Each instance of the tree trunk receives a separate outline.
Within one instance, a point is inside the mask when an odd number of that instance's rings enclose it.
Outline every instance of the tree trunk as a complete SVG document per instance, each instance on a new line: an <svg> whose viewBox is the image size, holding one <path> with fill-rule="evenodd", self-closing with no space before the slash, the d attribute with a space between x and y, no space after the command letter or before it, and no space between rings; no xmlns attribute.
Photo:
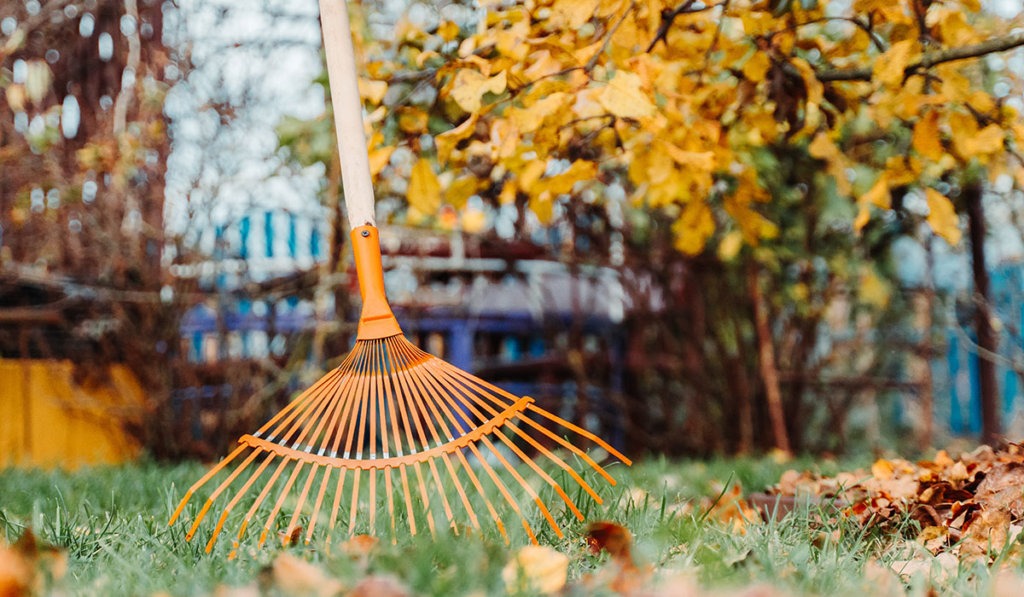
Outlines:
<svg viewBox="0 0 1024 597"><path fill-rule="evenodd" d="M986 226L982 201L982 187L980 182L974 182L964 188L964 195L968 220L974 289L975 315L975 323L978 348L978 366L982 431L982 442L992 445L1001 440L1001 426L997 387L995 364L989 356L998 351L998 339L991 320L990 285L984 251L984 243L986 235Z"/></svg>
<svg viewBox="0 0 1024 597"><path fill-rule="evenodd" d="M757 340L759 348L759 359L761 374L765 387L768 410L774 436L775 448L785 453L790 453L791 449L786 425L779 380L767 309L761 292L759 269L755 263L751 262L748 272L749 293L753 307Z"/></svg>

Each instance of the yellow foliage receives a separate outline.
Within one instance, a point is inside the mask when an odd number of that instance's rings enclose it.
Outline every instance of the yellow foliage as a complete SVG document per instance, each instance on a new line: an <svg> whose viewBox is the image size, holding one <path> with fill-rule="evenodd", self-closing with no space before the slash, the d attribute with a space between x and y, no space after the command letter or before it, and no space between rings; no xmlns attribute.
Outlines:
<svg viewBox="0 0 1024 597"><path fill-rule="evenodd" d="M530 3L489 1L475 32L442 21L434 31L416 31L405 22L397 39L411 40L388 60L374 60L360 89L368 106L380 105L390 86L406 88L410 78L388 79L417 68L437 69L421 81L440 85L435 104L404 98L373 113L373 119L386 118L390 145L418 147L418 137L441 118L458 125L435 137L436 156L426 151L411 169L408 200L416 213L434 216L445 202L447 225L481 227L479 215L459 215L472 194L503 205L525 200L540 222L551 223L562 197L591 190L599 202L605 184L621 185L636 207L672 214L677 249L691 255L702 252L720 224L727 230L715 247L722 259L734 258L743 247L778 235L773 206L754 206L787 193L774 168L809 153L821 171L796 170L816 196L834 191L855 205L852 227L861 231L876 210L890 209L890 188L908 187L928 195L930 225L951 243L957 240L956 212L949 201L926 188L968 166L986 168L990 177L1004 171L1024 186L1024 176L1004 164L1008 148L1024 147L1024 126L1019 115L985 89L974 59L955 60L923 67L923 58L993 37L976 0L933 1L921 15L908 0L823 0L810 9L797 2L776 14L765 4L747 0L677 16L666 31L664 11L679 7L676 1L634 2L630 0L538 0ZM390 153L381 141L373 143L372 168L387 185ZM868 19L872 34L849 22L849 18ZM572 163L562 174L544 176L557 163ZM435 160L447 171L440 179L426 161ZM84 157L102 159L99 151Z"/></svg>
<svg viewBox="0 0 1024 597"><path fill-rule="evenodd" d="M642 119L651 117L657 109L647 95L642 91L642 81L638 75L625 71L617 71L599 97L599 102L610 113L620 118Z"/></svg>
<svg viewBox="0 0 1024 597"><path fill-rule="evenodd" d="M458 143L472 135L475 129L478 115L474 114L458 126L435 137L435 144L437 148L438 158L442 164L448 162L452 151Z"/></svg>
<svg viewBox="0 0 1024 597"><path fill-rule="evenodd" d="M870 218L870 207L873 206L883 209L889 209L891 198L887 176L882 174L868 192L859 199L859 207L858 214L854 223L854 229L859 232L868 222Z"/></svg>
<svg viewBox="0 0 1024 597"><path fill-rule="evenodd" d="M693 255L700 253L705 246L707 241L713 234L716 228L713 214L707 204L700 200L695 199L686 204L679 219L673 225L673 230L676 234L675 247L684 254Z"/></svg>
<svg viewBox="0 0 1024 597"><path fill-rule="evenodd" d="M488 77L475 69L465 68L458 71L452 84L451 95L452 99L467 113L474 114L480 109L482 97L487 93L500 94L506 90L506 73L503 71L492 77Z"/></svg>
<svg viewBox="0 0 1024 597"><path fill-rule="evenodd" d="M382 101L388 89L388 84L386 81L366 79L367 78L359 78L358 83L359 92L362 98L373 105L379 105Z"/></svg>
<svg viewBox="0 0 1024 597"><path fill-rule="evenodd" d="M873 70L873 78L886 87L895 87L901 85L903 81L905 70L912 60L918 56L920 51L918 42L912 38L896 43L876 61Z"/></svg>
<svg viewBox="0 0 1024 597"><path fill-rule="evenodd" d="M927 220L933 231L945 240L951 245L956 245L961 241L962 233L959 224L959 220L952 203L946 196L931 188L925 190L929 212Z"/></svg>
<svg viewBox="0 0 1024 597"><path fill-rule="evenodd" d="M414 165L411 172L406 196L410 205L422 214L427 215L435 214L441 206L441 186L438 178L434 172L428 159L420 158Z"/></svg>
<svg viewBox="0 0 1024 597"><path fill-rule="evenodd" d="M574 30L579 28L593 17L601 0L557 0L552 7L553 21L556 26L566 26Z"/></svg>
<svg viewBox="0 0 1024 597"><path fill-rule="evenodd" d="M915 123L912 138L912 148L923 157L935 160L941 158L945 151L942 145L939 127L939 121L940 113L934 109L926 113Z"/></svg>

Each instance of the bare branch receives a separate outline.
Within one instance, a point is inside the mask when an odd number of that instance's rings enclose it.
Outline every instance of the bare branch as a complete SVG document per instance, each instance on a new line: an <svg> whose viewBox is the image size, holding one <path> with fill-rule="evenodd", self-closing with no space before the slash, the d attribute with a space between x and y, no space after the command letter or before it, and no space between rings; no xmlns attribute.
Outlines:
<svg viewBox="0 0 1024 597"><path fill-rule="evenodd" d="M939 64L978 57L994 53L1010 50L1024 45L1024 32L1019 32L1002 37L994 38L975 44L941 50L924 54L919 60L908 65L904 72L910 74L921 69L926 69ZM823 82L846 81L870 81L872 76L872 68L852 68L818 71L817 78Z"/></svg>

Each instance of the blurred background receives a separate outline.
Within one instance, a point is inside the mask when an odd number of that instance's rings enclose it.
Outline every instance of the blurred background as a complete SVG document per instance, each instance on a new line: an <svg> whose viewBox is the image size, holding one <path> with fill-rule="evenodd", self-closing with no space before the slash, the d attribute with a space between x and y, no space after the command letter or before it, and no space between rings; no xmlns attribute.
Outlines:
<svg viewBox="0 0 1024 597"><path fill-rule="evenodd" d="M1024 429L1024 235L1024 198L1013 175L944 192L965 202L954 226L971 233L954 245L926 224L925 196L908 192L855 235L850 199L807 189L819 165L803 146L778 142L758 154L771 200L757 209L782 232L754 246L724 227L702 251L679 246L678 212L639 202L627 177L602 169L595 186L566 188L544 208L470 181L470 175L494 179L494 164L468 156L460 178L422 172L422 156L441 152L437 136L463 121L440 98L427 50L443 58L478 28L481 7L460 1L364 0L352 15L367 76L365 89L388 293L405 332L421 347L599 433L631 456L741 454L774 450L825 454L893 448L911 453L962 438L1020 437ZM341 359L353 343L359 303L340 198L340 174L328 107L315 0L10 0L0 10L0 463L39 465L113 462L136 457L213 459ZM1019 109L1024 56L1017 50L985 62L977 85ZM1011 1L984 5L990 19L1015 19L1020 5ZM403 71L380 66L417 60L424 69ZM546 175L565 173L570 161L551 161ZM585 137L571 151L586 158L590 149Z"/></svg>

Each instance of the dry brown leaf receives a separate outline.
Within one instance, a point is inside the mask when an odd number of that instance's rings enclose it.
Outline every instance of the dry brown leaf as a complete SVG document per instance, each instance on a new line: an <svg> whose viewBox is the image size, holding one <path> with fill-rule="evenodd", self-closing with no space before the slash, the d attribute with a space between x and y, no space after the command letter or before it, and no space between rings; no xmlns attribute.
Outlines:
<svg viewBox="0 0 1024 597"><path fill-rule="evenodd" d="M332 597L340 594L345 590L345 586L339 580L329 576L322 568L288 553L283 553L274 560L272 567L272 576L275 586L285 594L298 596L313 595L320 597Z"/></svg>
<svg viewBox="0 0 1024 597"><path fill-rule="evenodd" d="M213 597L261 597L262 594L257 585L253 584L252 585L236 586L221 585L214 590Z"/></svg>
<svg viewBox="0 0 1024 597"><path fill-rule="evenodd" d="M0 547L0 597L18 597L28 594L34 575L32 563L17 551L9 547Z"/></svg>
<svg viewBox="0 0 1024 597"><path fill-rule="evenodd" d="M609 521L599 521L589 524L586 537L588 545L593 553L608 552L612 559L608 566L592 575L586 580L589 585L602 585L621 594L631 594L645 584L651 575L651 568L638 566L632 554L632 534L623 526Z"/></svg>
<svg viewBox="0 0 1024 597"><path fill-rule="evenodd" d="M975 499L986 508L1006 510L1016 518L1020 518L1024 513L1024 464L1011 462L999 464L992 468L978 486L975 495Z"/></svg>
<svg viewBox="0 0 1024 597"><path fill-rule="evenodd" d="M372 575L361 580L347 595L347 597L411 597L412 594L408 588L398 580L390 576L376 575Z"/></svg>
<svg viewBox="0 0 1024 597"><path fill-rule="evenodd" d="M11 546L0 545L0 597L18 596L44 592L47 581L61 579L67 571L67 557L65 552L52 546L40 545L31 529L26 529L19 539Z"/></svg>
<svg viewBox="0 0 1024 597"><path fill-rule="evenodd" d="M567 579L569 560L566 555L549 547L537 545L528 545L519 550L505 567L501 574L506 586L513 592L534 591L544 594L553 594L562 590L566 583Z"/></svg>
<svg viewBox="0 0 1024 597"><path fill-rule="evenodd" d="M365 534L360 534L352 537L344 542L341 547L344 552L350 556L364 558L369 556L377 547L380 540L373 536Z"/></svg>

